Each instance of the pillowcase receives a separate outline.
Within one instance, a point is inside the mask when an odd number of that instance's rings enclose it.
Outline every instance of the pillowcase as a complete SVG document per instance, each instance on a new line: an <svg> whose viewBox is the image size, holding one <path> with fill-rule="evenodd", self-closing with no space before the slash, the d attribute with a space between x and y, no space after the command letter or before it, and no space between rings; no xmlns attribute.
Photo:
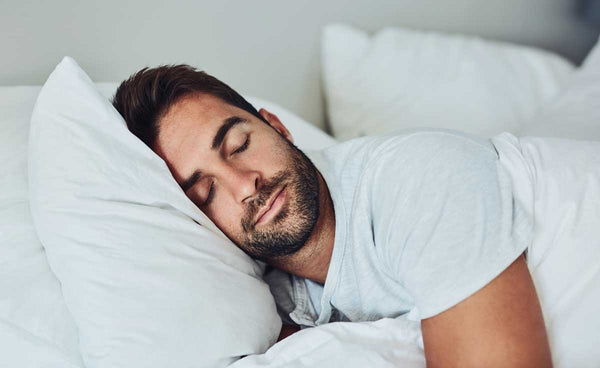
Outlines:
<svg viewBox="0 0 600 368"><path fill-rule="evenodd" d="M123 119L72 58L66 56L51 74L39 94L32 116L29 141L29 190L32 218L52 270L61 282L65 303L72 314L78 329L81 355L87 367L189 367L194 366L225 367L244 355L262 353L275 342L280 330L281 322L268 287L261 279L262 268L225 237L220 231L181 191L164 162L128 130Z"/></svg>
<svg viewBox="0 0 600 368"><path fill-rule="evenodd" d="M345 25L330 25L324 29L322 41L323 75L329 123L335 137L343 140L359 136L377 134L405 128L423 127L456 129L486 138L505 131L517 133L524 122L532 118L539 108L557 94L572 73L574 67L561 57L541 50L471 37L418 31L400 28L386 28L371 37L366 33Z"/></svg>
<svg viewBox="0 0 600 368"><path fill-rule="evenodd" d="M600 141L600 38L584 61L582 65L574 74L561 94L544 108L536 118L525 124L520 133L521 136L533 136L567 138L583 140L593 140Z"/></svg>

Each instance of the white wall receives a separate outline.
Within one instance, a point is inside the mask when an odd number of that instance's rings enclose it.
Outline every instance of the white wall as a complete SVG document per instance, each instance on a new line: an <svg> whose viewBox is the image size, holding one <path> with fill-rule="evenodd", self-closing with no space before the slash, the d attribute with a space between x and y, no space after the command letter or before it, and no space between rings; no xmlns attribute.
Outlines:
<svg viewBox="0 0 600 368"><path fill-rule="evenodd" d="M354 1L344 0L315 1L299 0L210 1L108 0L96 1L74 0L41 1L27 0L0 0L0 85L42 84L53 67L65 55L73 56L96 81L119 81L141 68L166 63L188 63L203 69L221 79L242 93L251 94L277 102L319 126L323 126L324 116L319 74L319 33L323 25L335 21L349 22L370 31L393 25L465 33L549 48L579 63L597 38L597 31L579 20L575 13L576 0L395 0Z"/></svg>

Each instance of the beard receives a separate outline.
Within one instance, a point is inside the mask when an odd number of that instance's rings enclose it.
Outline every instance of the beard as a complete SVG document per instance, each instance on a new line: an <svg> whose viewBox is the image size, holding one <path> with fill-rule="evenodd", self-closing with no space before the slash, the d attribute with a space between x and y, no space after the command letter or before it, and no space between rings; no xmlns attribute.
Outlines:
<svg viewBox="0 0 600 368"><path fill-rule="evenodd" d="M286 144L285 149L290 162L287 169L278 172L274 177L263 182L256 200L248 204L247 210L241 221L243 231L242 240L238 241L238 246L252 257L265 261L272 260L279 260L284 257L294 254L304 246L313 231L319 216L319 185L317 169L307 156L292 143L282 136ZM281 190L284 185L286 189L286 201L277 215L258 229L253 222L258 212L276 192Z"/></svg>

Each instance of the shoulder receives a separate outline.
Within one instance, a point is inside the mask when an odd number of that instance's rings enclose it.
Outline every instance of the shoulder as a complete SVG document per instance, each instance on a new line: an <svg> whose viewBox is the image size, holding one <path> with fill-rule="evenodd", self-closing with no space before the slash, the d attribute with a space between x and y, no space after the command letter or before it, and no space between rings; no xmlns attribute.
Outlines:
<svg viewBox="0 0 600 368"><path fill-rule="evenodd" d="M340 192L348 209L364 209L373 215L379 214L389 219L399 214L409 215L419 209L427 211L427 207L443 204L447 199L491 191L497 189L499 180L497 170L498 156L491 141L454 130L418 128L420 129L400 130L390 134L353 139L333 146L321 152L326 164L317 164L319 169L326 168L323 172L329 185ZM406 208L412 208L412 212L406 212ZM395 206L388 205L396 202Z"/></svg>
<svg viewBox="0 0 600 368"><path fill-rule="evenodd" d="M363 178L371 188L380 188L387 185L391 182L419 185L424 181L439 185L449 178L461 182L463 175L472 176L490 175L495 173L499 155L490 140L454 130L438 129L422 129L406 130L382 136L371 137L360 145L364 148L360 152L360 164Z"/></svg>
<svg viewBox="0 0 600 368"><path fill-rule="evenodd" d="M493 145L490 140L478 137L470 134L455 130L445 129L418 129L405 131L397 131L396 134L391 134L374 138L379 141L372 147L371 156L371 164L387 160L395 161L400 156L421 161L429 161L433 159L437 159L443 161L460 157L465 158L469 156L479 157L481 155L489 157L497 157L497 153Z"/></svg>
<svg viewBox="0 0 600 368"><path fill-rule="evenodd" d="M322 151L323 155L333 166L337 166L340 170L348 164L352 166L363 166L368 167L384 165L390 161L394 162L400 157L415 159L415 158L426 159L443 152L453 152L458 155L481 154L486 154L497 157L497 152L490 140L475 136L458 130L435 128L415 128L411 129L401 129L387 134L357 138L336 144Z"/></svg>
<svg viewBox="0 0 600 368"><path fill-rule="evenodd" d="M504 216L504 208L510 193L510 185L499 174L498 156L493 146L485 140L458 132L437 130L416 133L387 139L377 148L365 170L360 184L364 198L373 216L375 238L387 242L393 238L394 250L403 253L403 245L410 237L412 245L419 243L418 238L427 244L434 231L459 236L461 232L467 234L472 230L472 214L477 213L496 220L498 216ZM382 259L396 259L384 245L380 248ZM415 246L416 251L422 248Z"/></svg>

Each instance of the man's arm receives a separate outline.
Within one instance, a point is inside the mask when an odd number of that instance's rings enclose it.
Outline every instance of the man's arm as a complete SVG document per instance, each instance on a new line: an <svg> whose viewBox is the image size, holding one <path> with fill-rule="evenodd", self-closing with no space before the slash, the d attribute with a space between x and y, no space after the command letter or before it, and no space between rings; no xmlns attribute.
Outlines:
<svg viewBox="0 0 600 368"><path fill-rule="evenodd" d="M421 321L427 367L552 367L550 351L541 309L532 279L523 256L519 256L509 267L482 289L453 307L439 314Z"/></svg>

